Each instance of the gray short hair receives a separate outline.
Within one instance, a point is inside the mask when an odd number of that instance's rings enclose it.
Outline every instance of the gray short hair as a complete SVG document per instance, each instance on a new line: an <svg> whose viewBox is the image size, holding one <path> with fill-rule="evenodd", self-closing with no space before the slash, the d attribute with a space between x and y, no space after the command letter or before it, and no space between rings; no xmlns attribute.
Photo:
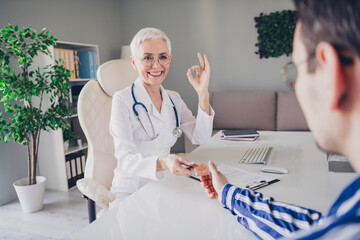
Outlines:
<svg viewBox="0 0 360 240"><path fill-rule="evenodd" d="M170 54L171 54L171 43L169 39L166 34L162 31L158 29L154 28L143 28L135 35L130 44L131 52L132 56L135 56L136 52L137 53L141 43L146 40L149 39L161 39L165 40L166 43Z"/></svg>

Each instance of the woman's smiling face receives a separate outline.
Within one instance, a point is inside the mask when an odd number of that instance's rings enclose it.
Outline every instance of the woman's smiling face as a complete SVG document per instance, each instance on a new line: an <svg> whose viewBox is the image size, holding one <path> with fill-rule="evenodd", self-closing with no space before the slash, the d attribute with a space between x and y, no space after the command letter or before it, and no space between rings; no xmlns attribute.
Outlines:
<svg viewBox="0 0 360 240"><path fill-rule="evenodd" d="M148 39L142 42L137 52L135 57L131 57L130 59L133 65L138 72L141 79L144 84L149 85L160 85L164 80L168 73L170 66L171 57L165 40L160 38L158 39ZM168 60L167 62L166 57Z"/></svg>

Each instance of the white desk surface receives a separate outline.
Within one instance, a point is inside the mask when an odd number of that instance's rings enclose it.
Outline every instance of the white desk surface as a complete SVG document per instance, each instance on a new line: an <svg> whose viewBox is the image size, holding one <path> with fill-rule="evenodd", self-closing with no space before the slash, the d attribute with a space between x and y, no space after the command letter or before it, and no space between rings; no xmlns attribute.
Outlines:
<svg viewBox="0 0 360 240"><path fill-rule="evenodd" d="M99 219L72 236L73 239L197 239L256 239L253 235L237 222L236 217L222 207L218 201L208 199L200 185L200 183L191 179L167 174L165 178L160 181L154 181L144 186ZM275 151L270 165L283 167L288 169L289 173L280 175L269 174L277 177L281 181L258 190L266 196L272 196L277 200L291 203L314 209L326 214L327 210L343 187L354 178L356 174L333 174L328 172L326 154L318 149L310 132L282 132L260 131L260 139L255 142L232 142L220 140L220 133L214 135L209 143L198 148L186 156L188 160L198 162L207 162L212 159L216 164L223 163L258 173L262 165L247 165L238 163L243 153L250 147L266 145L274 147Z"/></svg>

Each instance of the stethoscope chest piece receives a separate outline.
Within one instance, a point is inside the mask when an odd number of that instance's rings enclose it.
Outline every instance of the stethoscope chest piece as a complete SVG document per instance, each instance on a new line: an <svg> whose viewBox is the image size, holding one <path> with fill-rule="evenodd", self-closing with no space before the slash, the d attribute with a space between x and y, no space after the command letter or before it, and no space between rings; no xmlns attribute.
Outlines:
<svg viewBox="0 0 360 240"><path fill-rule="evenodd" d="M133 109L134 113L137 118L148 136L152 138L150 139L153 140L157 138L158 136L158 134L156 134L155 129L148 112L146 106L142 103L137 101L135 97L134 90L134 88L135 84L133 83L131 88L133 100L134 100ZM150 135L141 121L137 109L136 111L136 107L142 107L145 111L148 119L151 124L152 128L153 135L151 137ZM182 134L182 131L180 127L179 126L179 121L176 108L170 96L169 97L169 98L171 102L172 103L176 121L176 126L173 130L173 134L176 138L180 138Z"/></svg>
<svg viewBox="0 0 360 240"><path fill-rule="evenodd" d="M176 138L180 138L182 134L182 130L178 127L176 127L175 129L174 127L173 134Z"/></svg>

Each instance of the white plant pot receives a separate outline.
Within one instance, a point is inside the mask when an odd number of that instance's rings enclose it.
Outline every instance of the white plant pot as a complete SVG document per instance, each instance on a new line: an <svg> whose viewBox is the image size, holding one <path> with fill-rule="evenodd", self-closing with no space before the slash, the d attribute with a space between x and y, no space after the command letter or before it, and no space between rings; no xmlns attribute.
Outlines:
<svg viewBox="0 0 360 240"><path fill-rule="evenodd" d="M24 178L16 181L13 184L23 210L26 213L30 213L38 211L42 209L43 207L43 202L45 190L45 186L46 178L42 176L37 176L36 178L37 184L31 185L28 184L28 178Z"/></svg>

